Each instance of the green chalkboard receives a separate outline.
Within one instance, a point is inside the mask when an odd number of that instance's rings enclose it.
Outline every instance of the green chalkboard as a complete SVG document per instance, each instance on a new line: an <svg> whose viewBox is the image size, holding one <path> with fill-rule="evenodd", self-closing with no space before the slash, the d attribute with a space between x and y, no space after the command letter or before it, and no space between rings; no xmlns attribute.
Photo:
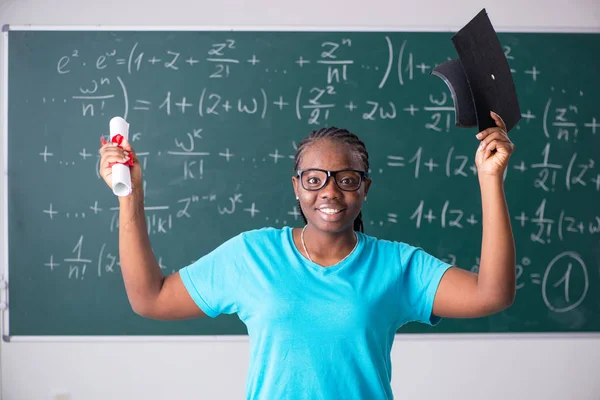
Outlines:
<svg viewBox="0 0 600 400"><path fill-rule="evenodd" d="M8 32L8 165L9 335L245 335L245 327L236 316L169 322L148 320L135 315L128 304L118 264L118 201L97 174L99 140L113 116L124 116L131 124L132 141L144 168L147 222L153 248L165 274L176 271L240 232L265 226L300 226L291 180L294 145L314 129L328 125L344 126L360 135L369 149L373 184L363 211L367 234L422 246L429 252L469 270L477 270L481 241L481 204L473 157L478 144L474 129L455 129L452 98L443 81L429 74L434 65L456 56L448 32L69 31L12 30ZM517 247L518 289L515 305L495 316L471 320L445 320L434 328L411 323L399 332L437 333L600 332L600 158L599 58L600 34L503 33L499 35L514 76L524 117L510 134L516 146L506 177L506 190Z"/></svg>

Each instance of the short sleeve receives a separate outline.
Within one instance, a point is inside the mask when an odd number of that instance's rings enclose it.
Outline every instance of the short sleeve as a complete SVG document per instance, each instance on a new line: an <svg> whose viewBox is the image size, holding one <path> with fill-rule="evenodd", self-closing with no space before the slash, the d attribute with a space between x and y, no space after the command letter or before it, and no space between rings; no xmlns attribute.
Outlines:
<svg viewBox="0 0 600 400"><path fill-rule="evenodd" d="M408 246L407 252L401 258L404 262L404 294L410 313L410 320L433 325L435 325L442 319L432 315L433 306L436 293L440 282L444 274L451 266L451 265L429 254L420 248Z"/></svg>
<svg viewBox="0 0 600 400"><path fill-rule="evenodd" d="M192 298L201 310L207 315L213 318L221 314L230 314L238 312L238 289L241 279L241 268L235 255L241 252L240 246L244 245L240 234L224 243L192 264L181 269L179 273L183 283Z"/></svg>

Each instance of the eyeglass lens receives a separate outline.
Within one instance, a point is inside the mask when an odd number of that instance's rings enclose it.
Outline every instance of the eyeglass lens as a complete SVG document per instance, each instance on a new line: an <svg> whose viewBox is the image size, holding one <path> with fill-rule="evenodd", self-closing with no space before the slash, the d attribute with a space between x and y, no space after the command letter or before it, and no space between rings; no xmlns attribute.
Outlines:
<svg viewBox="0 0 600 400"><path fill-rule="evenodd" d="M335 180L339 188L346 191L355 191L360 187L362 179L361 174L355 171L338 171L331 175L335 175ZM328 177L326 172L317 170L307 170L302 172L301 177L301 182L305 190L318 190L325 186Z"/></svg>

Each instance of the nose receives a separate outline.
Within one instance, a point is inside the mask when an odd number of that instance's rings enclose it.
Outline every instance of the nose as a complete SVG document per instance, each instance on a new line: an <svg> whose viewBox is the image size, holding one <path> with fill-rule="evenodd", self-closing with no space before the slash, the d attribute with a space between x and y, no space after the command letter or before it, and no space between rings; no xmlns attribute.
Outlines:
<svg viewBox="0 0 600 400"><path fill-rule="evenodd" d="M331 199L340 197L341 193L341 189L340 189L335 181L335 179L333 176L329 176L326 182L324 187L320 189L319 194L323 199L327 198Z"/></svg>

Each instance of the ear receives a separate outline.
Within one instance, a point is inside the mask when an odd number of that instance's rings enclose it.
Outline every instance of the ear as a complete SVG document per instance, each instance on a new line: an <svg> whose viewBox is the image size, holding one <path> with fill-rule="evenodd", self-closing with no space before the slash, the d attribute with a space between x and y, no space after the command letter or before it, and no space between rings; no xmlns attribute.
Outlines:
<svg viewBox="0 0 600 400"><path fill-rule="evenodd" d="M299 197L298 188L298 179L295 175L294 177L293 175L292 180L294 191L296 199L297 198Z"/></svg>

